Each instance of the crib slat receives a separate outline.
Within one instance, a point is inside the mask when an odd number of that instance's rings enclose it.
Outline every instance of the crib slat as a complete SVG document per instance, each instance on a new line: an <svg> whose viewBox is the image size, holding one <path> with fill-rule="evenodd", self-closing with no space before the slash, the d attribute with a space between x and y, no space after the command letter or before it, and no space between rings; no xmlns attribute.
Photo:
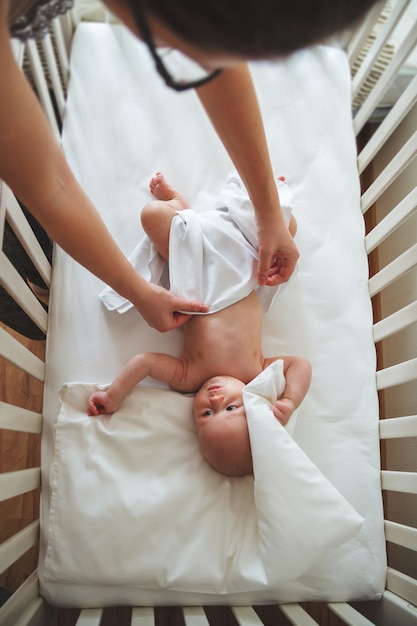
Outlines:
<svg viewBox="0 0 417 626"><path fill-rule="evenodd" d="M43 382L45 378L45 364L40 359L2 328L0 328L0 355L12 363L26 372L32 375L38 380Z"/></svg>
<svg viewBox="0 0 417 626"><path fill-rule="evenodd" d="M39 595L38 591L39 583L37 572L33 572L18 589L14 593L0 609L0 624L3 626L15 626L21 623L20 620L23 613L39 599ZM53 609L49 608L44 601L43 606L45 613L52 614ZM51 622L45 617L44 621L39 622L40 625L48 624Z"/></svg>
<svg viewBox="0 0 417 626"><path fill-rule="evenodd" d="M0 474L0 501L2 501L33 490L40 487L40 468L31 468L28 469L10 472L7 472Z"/></svg>
<svg viewBox="0 0 417 626"><path fill-rule="evenodd" d="M33 601L29 607L23 612L19 620L14 626L45 626L44 615L44 601L40 596L37 599Z"/></svg>
<svg viewBox="0 0 417 626"><path fill-rule="evenodd" d="M409 139L385 168L381 173L369 187L362 196L361 201L362 212L365 213L401 173L413 159L417 153L417 130Z"/></svg>
<svg viewBox="0 0 417 626"><path fill-rule="evenodd" d="M62 23L60 19L56 18L52 23L52 28L54 36L59 63L61 70L62 78L66 89L68 84L69 64L67 49L65 41L62 27Z"/></svg>
<svg viewBox="0 0 417 626"><path fill-rule="evenodd" d="M13 55L19 67L22 67L24 55L24 44L18 40L16 39L11 39L10 41L12 49Z"/></svg>
<svg viewBox="0 0 417 626"><path fill-rule="evenodd" d="M84 609L82 610L76 623L77 626L100 626L100 624L103 612L102 609Z"/></svg>
<svg viewBox="0 0 417 626"><path fill-rule="evenodd" d="M63 15L57 17L53 23L59 22L59 30L61 31L63 43L65 47L67 59L70 53L73 32L76 24L74 18L74 10L70 10Z"/></svg>
<svg viewBox="0 0 417 626"><path fill-rule="evenodd" d="M0 428L16 431L31 433L40 434L42 430L42 414L31 411L0 401Z"/></svg>
<svg viewBox="0 0 417 626"><path fill-rule="evenodd" d="M4 205L8 221L20 242L46 284L50 286L51 276L51 266L45 254L13 193L8 186L3 183L1 190L1 203Z"/></svg>
<svg viewBox="0 0 417 626"><path fill-rule="evenodd" d="M38 51L35 42L32 40L28 40L26 44L26 49L32 74L34 79L40 100L52 131L57 141L60 142L60 134L57 123L53 107L49 93L47 84L43 73L42 66Z"/></svg>
<svg viewBox="0 0 417 626"><path fill-rule="evenodd" d="M15 301L25 312L44 334L46 334L48 320L47 313L31 290L10 261L2 251L0 254L0 284L5 288Z"/></svg>
<svg viewBox="0 0 417 626"><path fill-rule="evenodd" d="M317 622L298 604L282 604L278 606L279 609L294 626L317 626Z"/></svg>
<svg viewBox="0 0 417 626"><path fill-rule="evenodd" d="M238 607L232 607L233 614L234 614L240 626L262 626L262 622L258 616L253 608L249 606L242 606Z"/></svg>
<svg viewBox="0 0 417 626"><path fill-rule="evenodd" d="M183 607L183 613L186 626L209 626L209 622L204 611L203 607Z"/></svg>
<svg viewBox="0 0 417 626"><path fill-rule="evenodd" d="M52 44L50 35L48 33L42 41L42 48L49 73L61 120L63 119L65 107L65 98L58 69Z"/></svg>
<svg viewBox="0 0 417 626"><path fill-rule="evenodd" d="M381 602L387 609L387 613L393 616L393 623L399 624L401 621L405 624L406 623L414 626L416 618L417 610L416 603L409 603L399 596L386 589L384 590Z"/></svg>
<svg viewBox="0 0 417 626"><path fill-rule="evenodd" d="M136 607L132 609L131 626L155 626L154 612L151 607Z"/></svg>
<svg viewBox="0 0 417 626"><path fill-rule="evenodd" d="M328 603L329 609L336 615L343 620L343 622L351 626L373 626L373 622L370 621L350 605L346 603Z"/></svg>
<svg viewBox="0 0 417 626"><path fill-rule="evenodd" d="M386 318L374 324L373 329L373 334L374 342L376 343L408 327L417 321L417 302L413 302L392 314Z"/></svg>
<svg viewBox="0 0 417 626"><path fill-rule="evenodd" d="M377 371L376 377L377 379L377 386L378 390L384 389L409 382L417 379L417 358L414 358L399 364Z"/></svg>
<svg viewBox="0 0 417 626"><path fill-rule="evenodd" d="M346 48L346 51L351 68L363 47L377 19L381 12L381 7L379 4L375 4L373 8L369 11L360 28L355 31L354 32Z"/></svg>
<svg viewBox="0 0 417 626"><path fill-rule="evenodd" d="M379 103L385 93L392 83L404 62L417 44L417 29L411 28L409 32L402 42L392 60L367 99L365 101L354 118L353 124L356 135L359 133Z"/></svg>
<svg viewBox="0 0 417 626"><path fill-rule="evenodd" d="M378 246L410 217L417 211L417 187L412 190L392 209L390 211L385 218L366 235L365 240L366 250L368 254Z"/></svg>
<svg viewBox="0 0 417 626"><path fill-rule="evenodd" d="M417 551L417 528L414 528L391 521L385 520L384 524L386 537L387 541L391 542L414 551Z"/></svg>
<svg viewBox="0 0 417 626"><path fill-rule="evenodd" d="M408 493L417 494L417 473L413 472L399 472L397 471L381 470L381 485L383 490L392 491L402 493Z"/></svg>
<svg viewBox="0 0 417 626"><path fill-rule="evenodd" d="M407 416L380 420L379 424L380 438L383 439L417 437L417 415L413 416Z"/></svg>
<svg viewBox="0 0 417 626"><path fill-rule="evenodd" d="M353 79L352 84L352 99L355 99L362 85L362 82L367 78L390 36L398 23L406 8L409 0L397 0L385 23L381 28L370 50Z"/></svg>
<svg viewBox="0 0 417 626"><path fill-rule="evenodd" d="M417 594L417 581L409 576L390 567L387 567L387 577L386 588L397 595L413 604L416 604Z"/></svg>
<svg viewBox="0 0 417 626"><path fill-rule="evenodd" d="M376 274L368 280L370 296L372 297L401 277L409 270L417 266L417 244L414 245L400 255Z"/></svg>
<svg viewBox="0 0 417 626"><path fill-rule="evenodd" d="M377 129L359 154L358 157L358 168L360 175L383 146L388 139L414 105L417 99L417 75L416 75Z"/></svg>
<svg viewBox="0 0 417 626"><path fill-rule="evenodd" d="M39 520L37 520L4 542L0 546L0 573L4 571L34 545L37 543L39 534Z"/></svg>

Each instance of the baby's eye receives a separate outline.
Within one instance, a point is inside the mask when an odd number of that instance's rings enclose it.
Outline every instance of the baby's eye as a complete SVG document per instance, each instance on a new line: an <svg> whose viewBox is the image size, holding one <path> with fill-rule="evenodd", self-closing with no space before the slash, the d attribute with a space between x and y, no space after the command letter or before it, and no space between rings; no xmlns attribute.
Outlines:
<svg viewBox="0 0 417 626"><path fill-rule="evenodd" d="M212 411L211 410L207 410L203 412L202 415L203 416L208 416L212 415Z"/></svg>
<svg viewBox="0 0 417 626"><path fill-rule="evenodd" d="M231 405L227 406L226 410L229 411L233 411L237 409L238 407L235 405Z"/></svg>

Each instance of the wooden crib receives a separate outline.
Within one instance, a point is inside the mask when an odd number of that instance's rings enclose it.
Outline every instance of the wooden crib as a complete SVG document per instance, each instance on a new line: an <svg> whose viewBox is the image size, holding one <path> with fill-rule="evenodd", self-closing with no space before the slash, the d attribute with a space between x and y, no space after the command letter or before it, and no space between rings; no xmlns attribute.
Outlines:
<svg viewBox="0 0 417 626"><path fill-rule="evenodd" d="M39 506L41 482L40 449L42 426L42 392L45 375L45 343L42 339L48 328L47 310L10 261L5 242L0 255L0 285L27 316L33 339L27 339L13 328L18 317L11 314L0 328L1 371L0 434L1 466L0 482L2 542L0 546L1 578L0 625L97 624L214 624L353 625L406 626L417 625L417 395L416 390L417 368L417 186L417 75L410 70L409 58L416 49L417 31L415 3L396 0L382 10L378 4L361 26L345 43L352 70L353 116L358 145L358 167L362 183L362 206L366 227L366 245L370 268L369 291L374 313L374 340L378 358L377 381L380 409L381 477L384 505L388 564L385 593L379 602L286 604L265 606L209 607L149 607L102 609L55 609L39 595L36 569L39 532ZM77 26L72 13L54 21L50 33L41 44L15 45L16 55L37 94L58 140L64 114L72 34ZM32 271L49 287L51 279L50 248L40 234L41 246L11 190L0 181L0 232L2 241L13 235L33 265ZM416 21L406 36L397 36L394 46L391 39L405 13Z"/></svg>

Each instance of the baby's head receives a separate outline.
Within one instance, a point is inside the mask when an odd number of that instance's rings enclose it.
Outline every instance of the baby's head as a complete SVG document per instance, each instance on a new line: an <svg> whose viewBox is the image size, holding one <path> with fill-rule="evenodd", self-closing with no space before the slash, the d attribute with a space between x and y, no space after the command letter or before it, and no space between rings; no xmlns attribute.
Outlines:
<svg viewBox="0 0 417 626"><path fill-rule="evenodd" d="M215 376L205 382L195 396L193 406L193 411L199 444L202 454L211 467L222 474L230 476L241 476L252 473L252 460L248 428L243 402L242 391L245 384L238 379L228 376Z"/></svg>

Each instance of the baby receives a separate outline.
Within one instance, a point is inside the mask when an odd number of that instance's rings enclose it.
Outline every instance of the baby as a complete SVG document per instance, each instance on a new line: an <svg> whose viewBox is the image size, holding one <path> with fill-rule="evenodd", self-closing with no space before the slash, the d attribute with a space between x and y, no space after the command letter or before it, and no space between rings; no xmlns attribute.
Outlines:
<svg viewBox="0 0 417 626"><path fill-rule="evenodd" d="M311 367L305 359L295 356L273 357L265 358L262 353L261 342L263 312L255 288L245 297L225 308L210 314L192 316L184 326L184 338L182 354L179 358L163 353L144 353L136 355L129 361L106 391L98 391L90 396L88 404L89 415L110 414L117 410L128 393L148 375L167 384L173 389L180 392L194 392L193 413L200 448L203 455L212 468L223 474L231 476L241 476L252 472L252 462L248 429L242 398L242 388L275 360L282 359L286 384L282 396L275 401L272 410L276 418L285 425L306 394L310 383ZM182 211L188 208L187 201L168 184L162 174L158 173L150 182L150 191L156 199L143 207L141 217L143 228L162 257L169 262L169 239L172 220ZM290 218L289 231L294 236L296 227L294 218Z"/></svg>

